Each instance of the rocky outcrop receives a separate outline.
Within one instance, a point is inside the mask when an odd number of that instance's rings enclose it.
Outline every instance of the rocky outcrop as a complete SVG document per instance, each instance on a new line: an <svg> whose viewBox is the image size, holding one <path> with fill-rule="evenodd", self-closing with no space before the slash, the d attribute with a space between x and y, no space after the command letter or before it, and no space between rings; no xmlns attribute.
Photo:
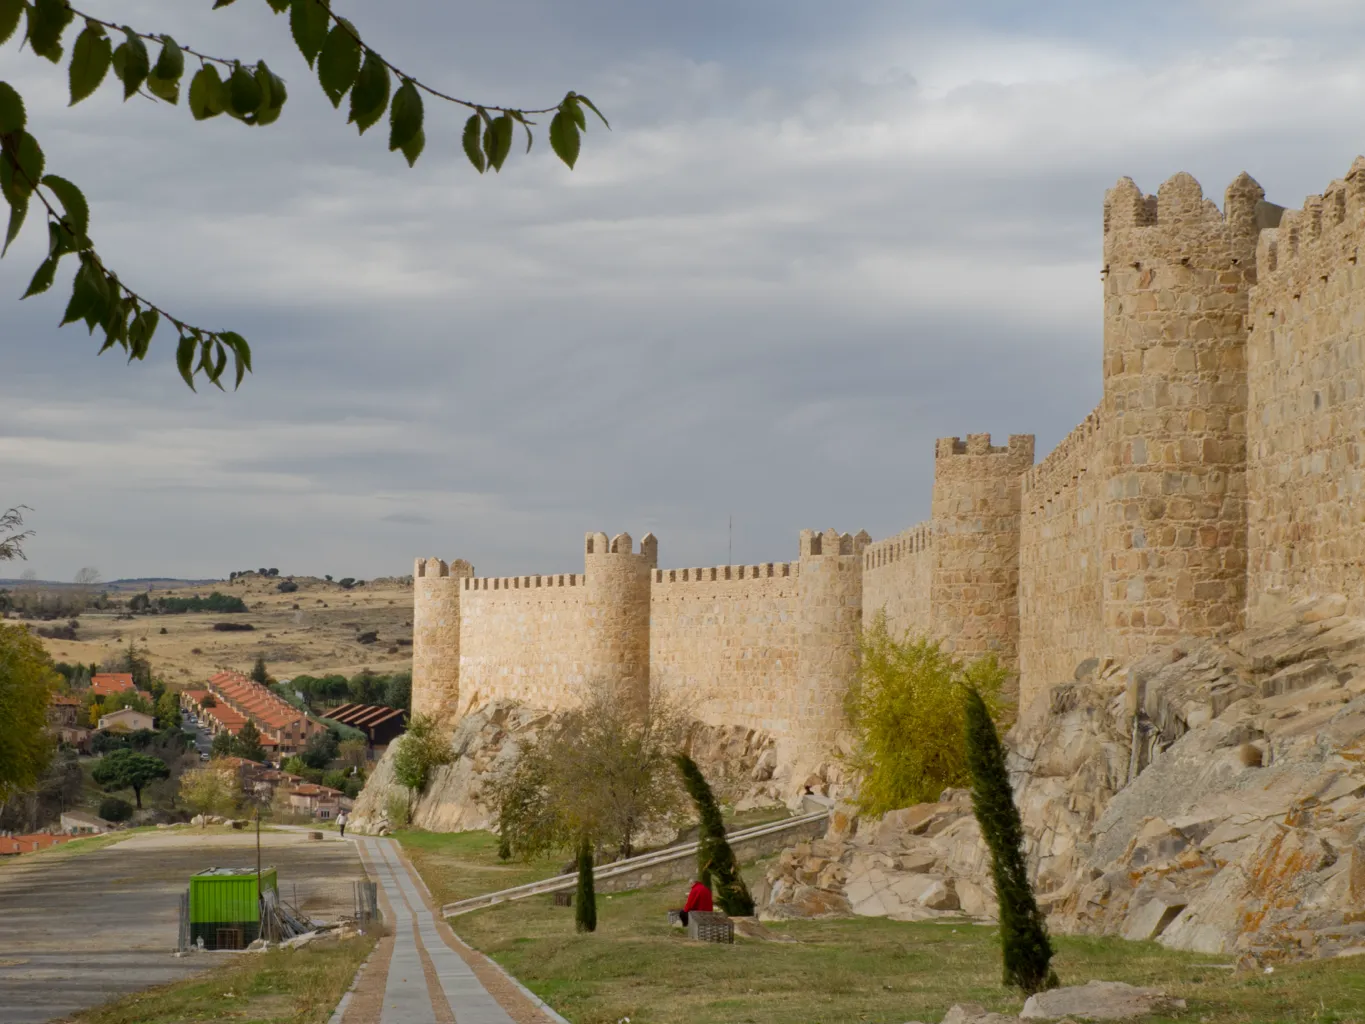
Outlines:
<svg viewBox="0 0 1365 1024"><path fill-rule="evenodd" d="M466 714L451 730L452 762L435 770L425 790L415 797L395 779L391 763L396 744L380 759L355 804L349 828L361 834L385 834L394 827L395 803L409 808L410 823L417 828L440 832L496 828L497 810L489 801L487 785L515 762L520 752L552 719L551 713L510 702L494 702ZM688 733L686 748L705 773L718 797L741 810L780 803L785 792L791 789L791 769L778 764L774 741L764 733L741 727L716 727L697 722Z"/></svg>
<svg viewBox="0 0 1365 1024"><path fill-rule="evenodd" d="M1365 621L1343 618L1344 600L1330 596L1285 610L1262 626L1218 639L1180 644L1126 666L1091 659L1026 711L1008 738L1036 892L1054 930L1153 939L1176 949L1240 955L1254 961L1351 953L1365 946ZM988 863L963 795L949 791L941 803L906 809L785 853L764 880L762 914L798 917L804 908L880 915L909 919L957 913L984 920L993 915Z"/></svg>

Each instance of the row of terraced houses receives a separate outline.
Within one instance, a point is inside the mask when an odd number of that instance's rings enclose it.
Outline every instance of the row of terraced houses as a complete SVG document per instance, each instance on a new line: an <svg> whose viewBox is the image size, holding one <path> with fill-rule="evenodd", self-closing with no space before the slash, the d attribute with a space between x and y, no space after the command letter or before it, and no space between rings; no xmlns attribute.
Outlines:
<svg viewBox="0 0 1365 1024"><path fill-rule="evenodd" d="M266 687L235 671L222 671L210 678L205 689L186 690L181 695L182 706L192 714L214 735L225 732L235 737L248 720L253 721L261 735L262 746L271 760L279 760L302 751L311 737L326 730L324 726L312 720L302 711Z"/></svg>

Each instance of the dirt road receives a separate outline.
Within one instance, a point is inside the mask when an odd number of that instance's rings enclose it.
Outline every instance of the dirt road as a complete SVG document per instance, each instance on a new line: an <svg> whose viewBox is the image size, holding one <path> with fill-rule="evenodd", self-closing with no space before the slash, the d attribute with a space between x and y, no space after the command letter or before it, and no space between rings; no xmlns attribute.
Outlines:
<svg viewBox="0 0 1365 1024"><path fill-rule="evenodd" d="M246 867L256 865L254 834L197 835L186 829L135 836L113 846L76 856L35 854L0 865L0 1024L29 1024L59 1017L128 992L167 982L212 967L228 954L195 954L177 959L171 955L177 940L178 899L192 873L208 867ZM327 920L352 911L352 882L365 874L354 845L329 834L326 842L309 841L305 833L263 833L263 865L277 867L281 894L311 916Z"/></svg>

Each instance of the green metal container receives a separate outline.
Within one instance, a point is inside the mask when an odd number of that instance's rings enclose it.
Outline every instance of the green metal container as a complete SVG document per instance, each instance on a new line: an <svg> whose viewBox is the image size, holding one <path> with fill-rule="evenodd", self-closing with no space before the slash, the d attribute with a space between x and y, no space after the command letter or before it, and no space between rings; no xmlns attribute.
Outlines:
<svg viewBox="0 0 1365 1024"><path fill-rule="evenodd" d="M258 879L256 871L250 868L212 868L191 876L189 894L190 939L191 945L197 945L202 937L204 949L243 949L259 936L260 896L263 890L278 889L276 868L263 869Z"/></svg>

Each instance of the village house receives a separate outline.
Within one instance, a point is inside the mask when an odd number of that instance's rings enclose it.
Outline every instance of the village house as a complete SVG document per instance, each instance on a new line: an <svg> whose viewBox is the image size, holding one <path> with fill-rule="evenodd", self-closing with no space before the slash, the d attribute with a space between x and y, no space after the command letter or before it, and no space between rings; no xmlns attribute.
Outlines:
<svg viewBox="0 0 1365 1024"><path fill-rule="evenodd" d="M55 737L60 744L72 747L83 753L89 753L91 731L82 725L81 720L82 701L78 698L59 694L51 698L46 714L49 733Z"/></svg>
<svg viewBox="0 0 1365 1024"><path fill-rule="evenodd" d="M187 705L202 708L204 695L211 693L218 707L233 711L244 720L250 718L262 734L263 745L283 758L301 752L311 737L325 731L325 727L309 718L306 714L267 688L236 672L224 671L209 678L207 690L190 691L195 696L186 698ZM217 709L212 707L203 710L212 715Z"/></svg>
<svg viewBox="0 0 1365 1024"><path fill-rule="evenodd" d="M60 826L67 834L74 835L102 834L113 830L113 824L93 814L82 811L68 811L60 815Z"/></svg>
<svg viewBox="0 0 1365 1024"><path fill-rule="evenodd" d="M339 811L352 809L352 801L339 791L326 786L310 783L302 783L289 790L290 806L296 813L305 814L320 820L333 820Z"/></svg>
<svg viewBox="0 0 1365 1024"><path fill-rule="evenodd" d="M152 730L155 724L153 716L130 708L123 708L102 716L98 720L98 730L112 732L133 732L141 730Z"/></svg>

